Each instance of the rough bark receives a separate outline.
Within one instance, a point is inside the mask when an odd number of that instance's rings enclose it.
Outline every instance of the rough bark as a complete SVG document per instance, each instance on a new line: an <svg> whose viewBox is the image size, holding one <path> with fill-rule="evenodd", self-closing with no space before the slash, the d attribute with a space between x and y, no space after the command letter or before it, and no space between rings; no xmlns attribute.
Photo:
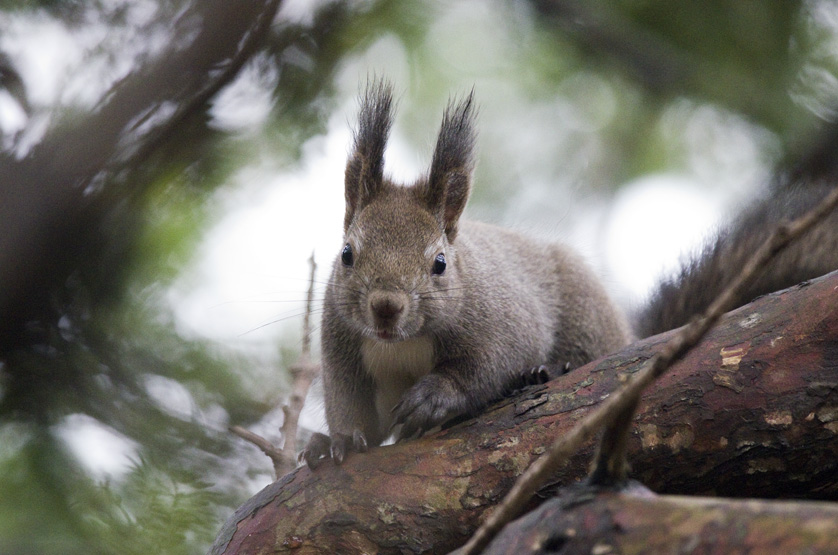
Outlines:
<svg viewBox="0 0 838 555"><path fill-rule="evenodd" d="M647 393L635 419L629 446L632 476L659 493L775 498L791 497L831 500L838 498L838 285L838 272L760 299L725 316L721 323ZM518 476L556 435L564 433L618 386L622 377L637 371L669 335L664 334L638 342L622 351L497 404L481 416L421 439L351 456L341 467L326 464L313 473L303 467L269 486L241 507L222 529L212 553L339 552L445 552L460 546L476 528L484 512L500 500ZM571 484L585 475L593 448L592 444L578 453L556 477L551 487Z"/></svg>
<svg viewBox="0 0 838 555"><path fill-rule="evenodd" d="M634 487L623 491L592 492L587 488L574 489L546 502L542 506L507 526L485 551L484 555L552 553L742 553L783 554L796 553L829 554L838 553L838 504L821 502L765 501L675 496L658 496L643 487Z"/></svg>

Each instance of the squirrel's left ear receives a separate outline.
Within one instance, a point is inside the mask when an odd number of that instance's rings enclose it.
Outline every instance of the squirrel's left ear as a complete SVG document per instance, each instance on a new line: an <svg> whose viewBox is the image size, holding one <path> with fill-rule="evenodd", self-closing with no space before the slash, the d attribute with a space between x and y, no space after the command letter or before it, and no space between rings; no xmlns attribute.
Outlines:
<svg viewBox="0 0 838 555"><path fill-rule="evenodd" d="M452 100L446 109L435 149L427 183L421 191L429 208L439 219L449 240L453 240L457 232L457 224L467 202L471 186L471 180L474 163L474 149L476 134L474 127L474 102L472 90L465 99L457 103Z"/></svg>

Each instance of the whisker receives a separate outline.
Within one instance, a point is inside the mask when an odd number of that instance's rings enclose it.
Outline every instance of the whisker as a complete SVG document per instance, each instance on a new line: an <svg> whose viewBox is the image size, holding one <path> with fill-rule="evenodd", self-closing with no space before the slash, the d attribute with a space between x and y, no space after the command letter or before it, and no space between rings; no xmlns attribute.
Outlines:
<svg viewBox="0 0 838 555"><path fill-rule="evenodd" d="M280 317L272 319L237 335L237 337L242 337L251 333L259 330L274 324L289 320L296 318L300 318L306 314L306 311L301 311L293 314L287 315ZM322 308L321 310L311 311L312 314L322 312Z"/></svg>
<svg viewBox="0 0 838 555"><path fill-rule="evenodd" d="M264 300L240 300L226 301L210 306L211 309L219 308L225 306L231 305L252 304L276 304L299 303L306 303L308 299L302 298L304 299L286 299ZM323 299L313 299L313 303L323 304Z"/></svg>

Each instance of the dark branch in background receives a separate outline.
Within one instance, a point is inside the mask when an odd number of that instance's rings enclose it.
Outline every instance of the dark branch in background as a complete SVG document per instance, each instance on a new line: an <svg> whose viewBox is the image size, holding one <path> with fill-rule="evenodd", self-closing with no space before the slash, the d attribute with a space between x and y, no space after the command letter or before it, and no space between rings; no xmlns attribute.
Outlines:
<svg viewBox="0 0 838 555"><path fill-rule="evenodd" d="M204 72L195 75L194 80L188 91L188 101L178 105L176 111L170 116L165 114L169 99L160 100L127 130L136 137L127 136L124 151L118 161L122 167L135 166L140 163L170 135L176 127L202 107L217 93L233 79L266 39L281 0L260 0L252 3L250 10L231 10L228 3L215 7L216 13L206 23L203 36L212 42L213 36L230 32L230 22L226 19L232 11L238 24L232 28L242 27L246 30L239 40L235 53L229 58L223 58L225 52L219 50L214 57L218 60L204 68ZM157 78L163 77L178 82L184 78L177 73L183 70L177 62L187 62L209 45L202 42L195 45L184 58L169 66L161 68ZM155 118L155 112L164 114L164 119L161 123L150 126L150 130L145 129L147 123ZM136 76L135 86L145 81L145 75Z"/></svg>
<svg viewBox="0 0 838 555"><path fill-rule="evenodd" d="M810 116L787 102L787 91L800 69L800 59L788 45L797 38L801 5L799 0L764 1L765 16L756 21L732 3L715 1L705 5L682 1L663 3L623 3L618 6L604 1L586 2L578 0L530 0L540 21L567 37L592 62L605 65L634 81L654 95L664 98L689 96L731 108L782 135Z"/></svg>
<svg viewBox="0 0 838 555"><path fill-rule="evenodd" d="M64 282L77 263L78 255L90 234L127 195L114 184L173 134L176 129L234 77L266 36L279 5L279 0L250 0L236 3L214 0L192 4L175 24L171 49L116 85L91 115L72 127L54 131L19 161L7 155L0 158L0 339L0 352L21 342L25 321L47 316L50 310L50 291ZM181 46L184 37L195 36L186 46Z"/></svg>
<svg viewBox="0 0 838 555"><path fill-rule="evenodd" d="M282 407L284 418L281 430L284 442L282 449L278 448L265 438L239 426L230 426L230 432L252 443L261 449L273 462L275 474L277 479L294 470L297 464L296 439L299 419L306 395L314 378L319 372L319 365L311 361L311 316L313 308L314 286L316 265L313 253L309 259L310 274L303 328L302 348L298 360L289 367L292 378L292 392L286 404Z"/></svg>
<svg viewBox="0 0 838 555"><path fill-rule="evenodd" d="M533 0L532 4L541 15L547 18L564 32L573 36L575 41L592 51L603 53L615 59L617 66L623 68L652 92L660 94L681 88L683 83L693 69L686 53L677 49L660 38L619 17L617 12L613 12L601 3L592 4L575 0Z"/></svg>
<svg viewBox="0 0 838 555"><path fill-rule="evenodd" d="M299 156L303 138L323 131L330 98L329 84L346 48L346 28L358 28L355 12L344 2L326 3L311 22L290 22L275 18L279 0L248 0L241 2L178 0L174 8L162 8L161 18L175 11L178 15L155 27L172 32L159 57L144 57L102 98L95 110L75 113L47 131L44 140L22 159L0 156L0 416L35 423L49 431L56 451L64 448L53 425L69 414L85 414L137 441L154 464L190 472L204 480L210 475L241 477L241 465L230 453L238 442L224 430L171 413L153 397L147 379L160 377L185 383L200 407L218 402L234 422L246 425L261 418L269 404L255 397L231 369L229 360L203 340L177 336L161 294L173 268L168 258L185 252L170 252L164 261L144 238L163 230L150 207L160 202L183 202L192 213L176 215L186 235L178 238L176 248L183 247L207 221L201 200L223 183L236 164L223 153L238 134L213 127L209 112L214 93L226 86L244 64L267 70L261 83L271 88L275 102L264 130L289 135L275 155L289 159ZM78 476L49 456L57 471L50 479L57 497L70 499L78 495ZM360 26L367 31L354 40L367 40L375 26ZM233 495L233 483L228 483L224 495ZM149 271L163 270L158 282Z"/></svg>
<svg viewBox="0 0 838 555"><path fill-rule="evenodd" d="M699 342L724 313L731 309L744 288L757 277L768 261L832 212L838 204L838 188L835 188L819 205L791 223L780 225L743 268L736 278L704 313L685 327L648 363L647 367L571 431L554 442L545 454L529 467L520 477L503 501L458 553L473 554L482 551L506 523L517 517L538 489L597 431L604 426L603 440L600 445L590 480L596 484L615 484L626 479L625 446L628 433L643 390Z"/></svg>
<svg viewBox="0 0 838 555"><path fill-rule="evenodd" d="M23 81L8 56L0 52L0 88L4 89L17 101L24 112L30 114L31 108Z"/></svg>
<svg viewBox="0 0 838 555"><path fill-rule="evenodd" d="M788 184L800 184L824 182L829 183L838 182L838 125L831 124L826 126L815 136L816 140L807 145L801 145L805 150L800 156L796 157L796 163L790 164L788 170L780 174L774 186L779 188L788 187Z"/></svg>

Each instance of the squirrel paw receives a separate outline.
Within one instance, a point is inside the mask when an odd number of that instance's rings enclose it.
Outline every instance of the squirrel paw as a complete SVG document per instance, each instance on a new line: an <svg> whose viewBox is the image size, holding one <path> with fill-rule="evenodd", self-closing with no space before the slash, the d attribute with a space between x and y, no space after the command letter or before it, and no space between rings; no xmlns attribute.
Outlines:
<svg viewBox="0 0 838 555"><path fill-rule="evenodd" d="M416 437L453 417L465 412L466 403L463 396L449 379L437 374L431 374L424 377L406 392L392 410L393 422L391 432L401 423L401 428L398 432L396 441Z"/></svg>
<svg viewBox="0 0 838 555"><path fill-rule="evenodd" d="M313 470L326 460L331 458L338 465L342 463L349 452L365 453L368 449L366 436L356 428L351 436L339 433L335 433L330 437L320 433L313 434L309 442L298 457L298 461L303 461Z"/></svg>
<svg viewBox="0 0 838 555"><path fill-rule="evenodd" d="M525 387L533 385L540 385L548 382L551 378L550 367L541 364L540 366L531 368L523 372L521 375L520 387Z"/></svg>
<svg viewBox="0 0 838 555"><path fill-rule="evenodd" d="M556 377L566 374L572 369L569 362L558 363L547 365L542 365L525 370L521 373L518 388L519 389L533 385L540 385L545 383Z"/></svg>
<svg viewBox="0 0 838 555"><path fill-rule="evenodd" d="M558 362L554 364L543 364L523 371L519 377L517 387L512 391L516 391L532 385L539 385L544 384L555 378L566 375L571 370L569 362L562 363Z"/></svg>
<svg viewBox="0 0 838 555"><path fill-rule="evenodd" d="M530 386L545 384L552 379L565 374L569 372L571 368L569 363L557 363L529 368L521 372L506 389L504 392L505 397L511 396Z"/></svg>

